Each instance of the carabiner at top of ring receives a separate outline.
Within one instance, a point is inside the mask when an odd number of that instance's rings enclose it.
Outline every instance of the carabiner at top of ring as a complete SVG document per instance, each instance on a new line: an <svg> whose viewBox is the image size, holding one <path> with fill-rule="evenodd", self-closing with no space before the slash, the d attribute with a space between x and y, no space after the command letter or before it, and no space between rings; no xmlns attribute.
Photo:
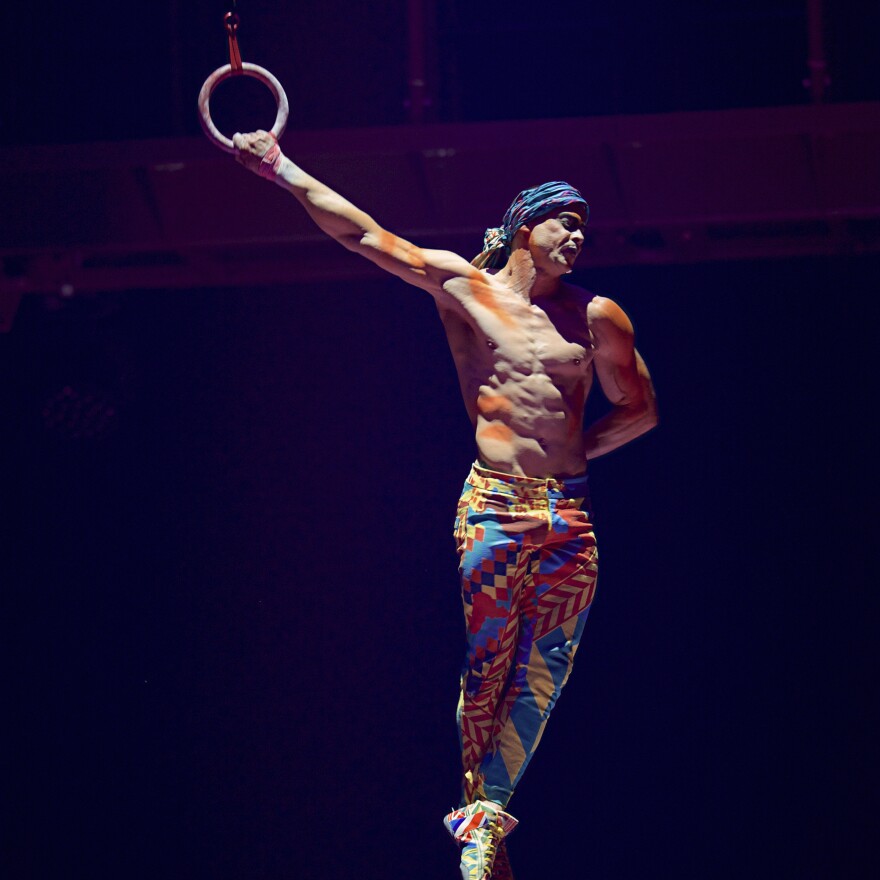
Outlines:
<svg viewBox="0 0 880 880"><path fill-rule="evenodd" d="M227 12L224 16L224 24L227 32L228 44L229 62L231 67L234 72L238 72L242 70L242 62L238 45L236 32L240 23L239 16L234 12Z"/></svg>

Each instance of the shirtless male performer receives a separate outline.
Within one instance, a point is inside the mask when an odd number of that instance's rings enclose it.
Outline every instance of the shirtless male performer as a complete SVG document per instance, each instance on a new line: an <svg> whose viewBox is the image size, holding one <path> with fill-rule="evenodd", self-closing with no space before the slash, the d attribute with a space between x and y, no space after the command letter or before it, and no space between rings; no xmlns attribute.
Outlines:
<svg viewBox="0 0 880 880"><path fill-rule="evenodd" d="M553 182L522 192L508 210L501 227L487 231L483 252L471 263L451 252L420 248L396 236L282 155L272 135L262 131L233 137L239 163L291 192L321 229L344 246L433 296L446 330L479 455L464 486L455 522L468 644L458 710L463 767L462 805L444 818L447 829L460 844L463 880L489 880L499 851L496 877L508 869L502 839L517 823L505 808L541 737L545 723L570 672L595 588L598 562L586 486L586 460L605 454L652 428L658 420L649 371L634 347L632 324L616 303L564 282L581 250L589 209L583 197L567 183ZM594 372L613 409L584 432L581 424Z"/></svg>

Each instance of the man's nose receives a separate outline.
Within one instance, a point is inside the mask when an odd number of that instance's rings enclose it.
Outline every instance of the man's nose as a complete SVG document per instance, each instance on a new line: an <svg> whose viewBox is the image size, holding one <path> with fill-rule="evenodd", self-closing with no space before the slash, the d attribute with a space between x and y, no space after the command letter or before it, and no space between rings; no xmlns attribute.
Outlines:
<svg viewBox="0 0 880 880"><path fill-rule="evenodd" d="M579 228L573 231L570 237L574 240L583 243L585 237L583 229Z"/></svg>

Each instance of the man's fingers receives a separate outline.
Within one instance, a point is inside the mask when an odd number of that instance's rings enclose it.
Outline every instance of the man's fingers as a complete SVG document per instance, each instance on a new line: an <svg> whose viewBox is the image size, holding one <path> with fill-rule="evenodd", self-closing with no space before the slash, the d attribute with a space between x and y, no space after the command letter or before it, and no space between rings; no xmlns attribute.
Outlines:
<svg viewBox="0 0 880 880"><path fill-rule="evenodd" d="M244 134L237 132L233 135L232 140L235 160L247 169L270 179L275 179L277 165L279 161L280 151L275 136L270 132L259 130L255 132Z"/></svg>
<svg viewBox="0 0 880 880"><path fill-rule="evenodd" d="M246 134L237 133L233 135L232 141L235 149L234 157L237 162L245 167L249 167L253 164L254 158L250 150L248 149L249 145Z"/></svg>
<svg viewBox="0 0 880 880"><path fill-rule="evenodd" d="M255 132L244 134L238 132L233 135L232 139L233 145L237 150L250 153L260 159L277 141L275 137L269 132L259 130Z"/></svg>

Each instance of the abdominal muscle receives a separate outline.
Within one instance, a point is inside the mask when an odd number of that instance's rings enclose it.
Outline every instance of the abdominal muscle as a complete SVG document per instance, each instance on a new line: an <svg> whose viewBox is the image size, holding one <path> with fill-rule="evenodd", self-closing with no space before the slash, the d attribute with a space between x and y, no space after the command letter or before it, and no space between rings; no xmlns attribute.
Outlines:
<svg viewBox="0 0 880 880"><path fill-rule="evenodd" d="M470 312L459 305L438 303L459 378L464 401L474 429L479 458L488 468L513 475L539 478L580 475L587 470L582 428L584 404L592 379L592 352L583 309L555 307L552 321L545 310L526 305L500 284L494 293L501 305L494 311L472 305Z"/></svg>
<svg viewBox="0 0 880 880"><path fill-rule="evenodd" d="M584 385L579 383L574 401L567 401L546 375L542 377L530 376L531 381L543 378L544 382L529 381L532 388L517 387L517 383L508 382L497 389L481 386L476 403L475 437L480 460L491 469L514 475L542 478L554 476L572 476L584 473L586 469L582 427ZM547 396L536 395L534 386L546 385Z"/></svg>

